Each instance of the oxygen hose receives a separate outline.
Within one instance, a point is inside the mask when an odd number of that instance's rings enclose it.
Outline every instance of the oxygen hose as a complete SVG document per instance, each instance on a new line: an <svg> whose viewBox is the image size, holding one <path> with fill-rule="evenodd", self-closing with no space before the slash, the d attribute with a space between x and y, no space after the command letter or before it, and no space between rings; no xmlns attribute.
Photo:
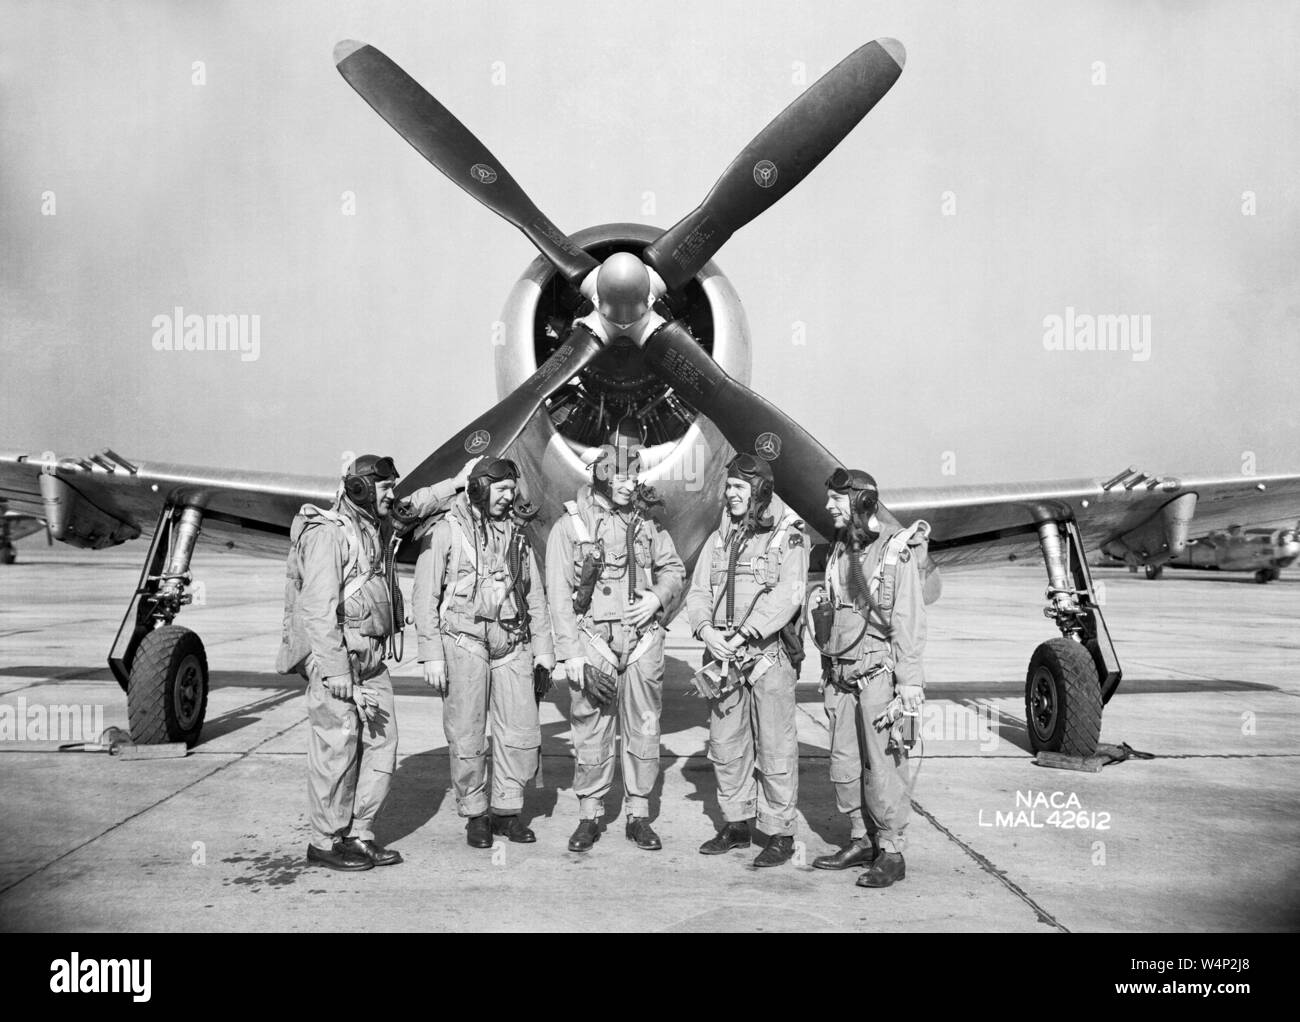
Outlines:
<svg viewBox="0 0 1300 1022"><path fill-rule="evenodd" d="M887 638L892 637L892 627L889 619L872 596L861 566L861 550L846 546L846 553L849 563L849 584L850 594L855 601L860 600L868 606L868 614L863 616L869 621L872 612L876 615Z"/></svg>
<svg viewBox="0 0 1300 1022"><path fill-rule="evenodd" d="M635 540L638 524L638 515L632 514L627 521L626 536L626 548L628 583L628 602L633 603L637 597L637 564L635 554Z"/></svg>
<svg viewBox="0 0 1300 1022"><path fill-rule="evenodd" d="M509 540L506 550L506 566L511 578L511 591L514 597L518 633L521 643L531 642L531 625L522 575L525 559L526 537L522 531L515 531ZM506 628L505 623L501 621L501 613L505 608L504 599L497 609L497 622ZM503 656L513 647L508 646L495 655ZM489 648L489 656L493 658L493 651Z"/></svg>
<svg viewBox="0 0 1300 1022"><path fill-rule="evenodd" d="M725 620L729 628L734 623L735 603L735 581L738 558L745 537L742 531L738 529L732 535L733 542L729 553L727 573L725 583Z"/></svg>
<svg viewBox="0 0 1300 1022"><path fill-rule="evenodd" d="M404 604L395 567L395 558L398 541L394 536L387 546L383 561L385 574L389 587L390 603L392 611L394 628L389 637L389 652L390 658L400 663L404 655L404 631L405 619Z"/></svg>

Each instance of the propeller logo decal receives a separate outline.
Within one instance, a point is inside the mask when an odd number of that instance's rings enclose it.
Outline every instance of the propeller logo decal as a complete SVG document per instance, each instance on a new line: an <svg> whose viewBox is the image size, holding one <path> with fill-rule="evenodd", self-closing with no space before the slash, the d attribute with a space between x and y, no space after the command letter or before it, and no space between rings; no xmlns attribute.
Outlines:
<svg viewBox="0 0 1300 1022"><path fill-rule="evenodd" d="M756 183L763 188L768 188L775 184L778 176L777 166L771 161L765 159L758 162L753 169L753 177Z"/></svg>
<svg viewBox="0 0 1300 1022"><path fill-rule="evenodd" d="M466 439L464 443L464 448L466 452L472 455L480 454L487 449L491 441L491 435L488 430L479 429L470 434Z"/></svg>
<svg viewBox="0 0 1300 1022"><path fill-rule="evenodd" d="M779 457L781 449L781 440L774 432L764 432L755 439L754 448L757 455L767 461L773 461Z"/></svg>
<svg viewBox="0 0 1300 1022"><path fill-rule="evenodd" d="M497 172L491 167L485 164L477 163L471 167L470 173L478 183L485 185L489 185L495 182L498 178Z"/></svg>

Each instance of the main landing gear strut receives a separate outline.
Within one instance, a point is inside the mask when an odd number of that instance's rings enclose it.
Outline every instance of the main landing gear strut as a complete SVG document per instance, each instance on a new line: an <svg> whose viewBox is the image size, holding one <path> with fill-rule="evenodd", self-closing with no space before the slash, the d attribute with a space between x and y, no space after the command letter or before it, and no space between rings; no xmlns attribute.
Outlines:
<svg viewBox="0 0 1300 1022"><path fill-rule="evenodd" d="M1027 668L1025 695L1027 731L1033 750L1058 752L1068 755L1089 756L1097 751L1103 708L1120 683L1122 674L1085 558L1082 538L1075 519L1043 518L1037 526L1041 550L1049 578L1044 614L1055 622L1062 635L1038 645Z"/></svg>
<svg viewBox="0 0 1300 1022"><path fill-rule="evenodd" d="M16 550L11 540L10 525L8 517L0 516L0 564L10 565L16 562Z"/></svg>
<svg viewBox="0 0 1300 1022"><path fill-rule="evenodd" d="M109 654L109 667L127 695L130 735L135 744L183 742L192 747L198 740L206 710L209 678L205 650L198 634L172 623L182 608L193 599L186 589L192 580L189 570L193 549L201 529L202 511L197 507L168 504L161 511L141 577Z"/></svg>

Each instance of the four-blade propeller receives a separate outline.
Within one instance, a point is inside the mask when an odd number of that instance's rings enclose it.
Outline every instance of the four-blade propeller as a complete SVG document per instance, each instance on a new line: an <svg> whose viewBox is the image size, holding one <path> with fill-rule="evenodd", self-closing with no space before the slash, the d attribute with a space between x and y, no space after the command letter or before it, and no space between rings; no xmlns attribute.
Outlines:
<svg viewBox="0 0 1300 1022"><path fill-rule="evenodd" d="M663 279L670 305L674 293L694 277L734 232L752 221L805 178L886 93L900 75L906 55L897 40L881 39L860 47L810 87L768 124L732 162L698 208L646 247L642 260ZM569 284L592 299L598 262L550 222L485 146L437 100L377 48L347 40L335 48L335 62L342 76L403 138L452 181L523 232ZM802 427L761 396L734 380L702 349L680 320L659 325L644 342L646 360L662 380L715 424L736 451L753 451L772 463L777 491L818 531L830 536L832 529L821 499L823 484L838 461ZM400 494L455 474L468 454L503 455L542 404L600 354L605 340L585 324L575 322L559 347L525 383L446 442L401 482Z"/></svg>

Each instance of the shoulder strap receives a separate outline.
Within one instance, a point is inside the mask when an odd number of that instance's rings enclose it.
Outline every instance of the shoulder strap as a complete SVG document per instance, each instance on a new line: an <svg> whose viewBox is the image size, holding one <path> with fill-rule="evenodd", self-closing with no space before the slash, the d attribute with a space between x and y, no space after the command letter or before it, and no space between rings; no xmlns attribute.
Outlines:
<svg viewBox="0 0 1300 1022"><path fill-rule="evenodd" d="M792 511L787 510L778 524L768 545L767 552L778 551L790 529L800 527L802 523L797 514Z"/></svg>
<svg viewBox="0 0 1300 1022"><path fill-rule="evenodd" d="M880 602L883 609L892 613L896 586L897 568L902 552L909 544L913 536L923 529L922 538L928 534L929 525L921 519L908 527L897 532L888 540L870 584L873 589L881 594Z"/></svg>
<svg viewBox="0 0 1300 1022"><path fill-rule="evenodd" d="M828 594L833 601L838 601L839 595L838 575L839 561L843 554L843 545L839 540L835 540L828 555L825 570L825 578Z"/></svg>
<svg viewBox="0 0 1300 1022"><path fill-rule="evenodd" d="M321 516L342 530L345 548L344 583L342 598L344 603L359 590L370 574L360 571L360 540L356 534L354 525L343 515L332 509L321 509Z"/></svg>
<svg viewBox="0 0 1300 1022"><path fill-rule="evenodd" d="M590 531L578 508L576 501L564 501L564 508L570 520L574 530L576 540L580 543L591 543L592 539Z"/></svg>
<svg viewBox="0 0 1300 1022"><path fill-rule="evenodd" d="M450 546L449 570L444 582L444 588L457 585L459 578L463 555L468 554L477 560L477 549L466 530L463 521L457 516L453 515L449 517L454 534Z"/></svg>

